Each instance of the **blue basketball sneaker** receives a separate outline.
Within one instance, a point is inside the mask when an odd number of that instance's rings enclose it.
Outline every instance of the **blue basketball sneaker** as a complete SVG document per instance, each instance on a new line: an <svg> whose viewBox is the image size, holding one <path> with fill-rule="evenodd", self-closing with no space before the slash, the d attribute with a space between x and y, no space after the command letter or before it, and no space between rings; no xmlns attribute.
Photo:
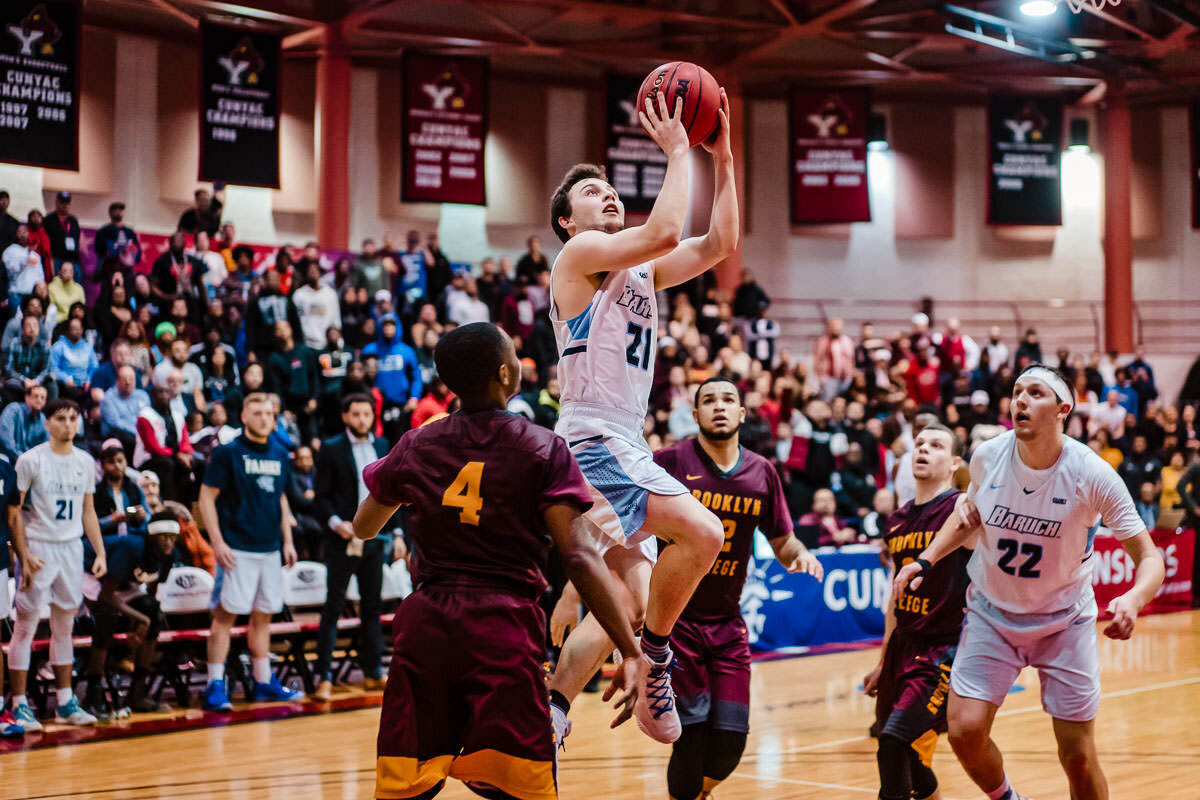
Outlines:
<svg viewBox="0 0 1200 800"><path fill-rule="evenodd" d="M232 704L227 693L225 680L215 680L209 682L206 688L203 701L203 708L208 711L223 712L227 712L232 711Z"/></svg>
<svg viewBox="0 0 1200 800"><path fill-rule="evenodd" d="M276 676L272 675L270 682L266 683L255 682L253 697L253 702L291 702L303 700L305 696L303 692L291 689L281 684Z"/></svg>

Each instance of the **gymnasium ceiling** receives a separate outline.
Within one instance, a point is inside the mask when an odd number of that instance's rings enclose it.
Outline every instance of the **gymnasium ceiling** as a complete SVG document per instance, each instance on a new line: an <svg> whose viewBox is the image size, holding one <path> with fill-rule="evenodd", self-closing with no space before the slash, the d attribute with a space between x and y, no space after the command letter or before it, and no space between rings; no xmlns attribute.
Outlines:
<svg viewBox="0 0 1200 800"><path fill-rule="evenodd" d="M807 82L823 85L871 85L880 99L972 100L992 91L1021 91L1059 95L1068 102L1094 103L1123 87L1135 104L1177 102L1200 94L1200 0L1123 0L1119 6L1073 14L1062 0L1053 16L1028 18L1017 9L1020 0L963 0L953 3L921 0L309 0L85 0L85 24L176 39L194 36L197 20L233 21L281 31L289 58L316 58L322 46L323 25L340 21L355 63L393 63L406 47L489 56L495 73L558 85L596 85L606 71L644 72L667 60L693 60L710 68L723 80L736 79L749 96L779 95L788 83Z"/></svg>

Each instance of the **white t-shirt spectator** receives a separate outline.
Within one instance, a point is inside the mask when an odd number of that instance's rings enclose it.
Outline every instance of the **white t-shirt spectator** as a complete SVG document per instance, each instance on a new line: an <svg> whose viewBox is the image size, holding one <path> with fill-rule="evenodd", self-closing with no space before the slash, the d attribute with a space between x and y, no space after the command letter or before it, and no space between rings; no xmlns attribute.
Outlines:
<svg viewBox="0 0 1200 800"><path fill-rule="evenodd" d="M476 322L490 322L490 310L485 302L477 298L472 298L464 292L456 292L447 298L447 318L459 325L464 325Z"/></svg>
<svg viewBox="0 0 1200 800"><path fill-rule="evenodd" d="M31 294L36 284L44 279L44 274L41 256L31 248L22 246L18 243L13 243L4 250L2 257L4 266L8 273L10 286L10 292L24 295Z"/></svg>
<svg viewBox="0 0 1200 800"><path fill-rule="evenodd" d="M1093 430L1103 427L1107 430L1112 438L1119 438L1123 435L1126 413L1126 409L1119 404L1112 406L1107 402L1093 406L1089 419Z"/></svg>
<svg viewBox="0 0 1200 800"><path fill-rule="evenodd" d="M300 319L305 345L321 351L326 347L326 332L331 327L341 328L341 316L337 293L331 286L319 286L315 290L306 284L294 291L292 299Z"/></svg>
<svg viewBox="0 0 1200 800"><path fill-rule="evenodd" d="M189 361L179 368L182 372L183 382L181 394L193 394L196 389L203 386L203 374L195 363ZM165 386L172 371L178 367L169 359L165 359L153 368L152 380L153 386Z"/></svg>
<svg viewBox="0 0 1200 800"><path fill-rule="evenodd" d="M54 453L49 442L44 442L24 453L17 459L16 468L18 490L26 493L26 502L22 510L26 536L31 540L67 543L80 539L83 535L82 516L85 495L94 493L96 468L93 456L75 447L67 456Z"/></svg>

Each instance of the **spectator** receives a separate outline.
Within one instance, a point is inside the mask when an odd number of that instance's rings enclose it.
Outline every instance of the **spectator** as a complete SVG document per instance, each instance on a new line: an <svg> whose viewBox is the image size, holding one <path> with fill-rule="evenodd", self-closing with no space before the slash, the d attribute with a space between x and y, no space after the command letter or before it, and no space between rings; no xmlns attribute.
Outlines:
<svg viewBox="0 0 1200 800"><path fill-rule="evenodd" d="M853 340L843 333L843 321L839 318L833 318L829 320L826 333L819 337L814 348L813 364L815 373L821 387L821 397L827 402L843 392L849 385L854 372L855 354L855 346Z"/></svg>
<svg viewBox="0 0 1200 800"><path fill-rule="evenodd" d="M167 384L154 386L151 396L151 404L139 412L136 427L138 436L135 448L134 465L138 470L150 470L159 476L164 499L188 503L192 502L192 446L187 434L185 415L182 410L172 404L182 387L182 374L177 370L173 370Z"/></svg>
<svg viewBox="0 0 1200 800"><path fill-rule="evenodd" d="M188 255L203 265L202 274L202 281L206 289L206 296L211 299L228 277L228 272L225 259L221 254L212 249L209 234L203 230L194 235L194 247Z"/></svg>
<svg viewBox="0 0 1200 800"><path fill-rule="evenodd" d="M1154 530L1157 526L1157 522L1160 511L1160 507L1156 498L1156 484L1148 481L1141 484L1137 496L1138 500L1135 505L1137 513L1147 530Z"/></svg>
<svg viewBox="0 0 1200 800"><path fill-rule="evenodd" d="M0 451L14 464L20 455L40 444L47 441L48 437L42 412L47 400L47 389L39 384L27 385L22 402L13 402L8 404L0 414Z"/></svg>
<svg viewBox="0 0 1200 800"><path fill-rule="evenodd" d="M350 284L358 293L358 302L367 303L369 298L373 298L381 290L390 290L391 277L384 268L382 258L373 239L368 238L363 241L360 257L354 264L350 274Z"/></svg>
<svg viewBox="0 0 1200 800"><path fill-rule="evenodd" d="M915 351L908 363L904 375L908 396L916 401L917 405L932 405L937 404L940 396L939 375L939 363L936 357L930 357L925 347Z"/></svg>
<svg viewBox="0 0 1200 800"><path fill-rule="evenodd" d="M186 338L176 338L171 341L167 350L167 356L153 369L152 382L155 386L165 386L173 372L178 371L182 379L181 389L179 395L182 400L183 407L189 411L197 410L202 412L206 410L207 404L204 394L204 377L198 365L189 360L190 344Z"/></svg>
<svg viewBox="0 0 1200 800"><path fill-rule="evenodd" d="M878 540L884 538L887 532L886 524L889 517L895 510L895 495L890 489L880 488L875 491L872 500L872 510L863 517L861 527L863 534L870 540Z"/></svg>
<svg viewBox="0 0 1200 800"><path fill-rule="evenodd" d="M1001 339L1001 332L999 326L991 326L987 342L984 346L983 351L987 353L990 365L993 370L1000 366L1008 363L1009 355L1009 351L1007 346Z"/></svg>
<svg viewBox="0 0 1200 800"><path fill-rule="evenodd" d="M395 288L393 294L396 299L397 308L401 308L405 304L416 304L427 296L429 270L434 261L434 254L426 247L421 245L419 232L411 229L406 236L406 246L404 250L395 254L395 259L399 265L396 276Z"/></svg>
<svg viewBox="0 0 1200 800"><path fill-rule="evenodd" d="M75 317L68 321L65 336L54 342L50 352L50 375L59 383L59 393L78 400L84 398L90 390L91 379L99 364L94 348L83 336L84 331L83 322Z"/></svg>
<svg viewBox="0 0 1200 800"><path fill-rule="evenodd" d="M224 197L224 188L222 184L214 183L215 196L206 189L197 189L194 193L194 206L188 209L181 215L177 227L178 231L193 235L202 230L210 236L216 236L221 227L221 219ZM229 234L232 238L232 229Z"/></svg>
<svg viewBox="0 0 1200 800"><path fill-rule="evenodd" d="M446 254L441 250L437 232L432 232L427 235L425 251L427 257L431 259L426 266L426 283L425 298L434 299L438 298L452 279L453 268Z"/></svg>
<svg viewBox="0 0 1200 800"><path fill-rule="evenodd" d="M78 264L81 258L82 233L79 221L70 212L71 192L61 191L56 194L55 212L47 216L44 221L45 230L49 240L51 254L56 271L63 261L69 261Z"/></svg>
<svg viewBox="0 0 1200 800"><path fill-rule="evenodd" d="M369 395L351 394L342 403L342 421L344 432L326 441L318 453L316 495L318 518L325 526L325 558L328 569L328 588L319 631L317 672L320 683L314 699L327 702L332 696L332 653L337 637L336 625L344 605L345 592L351 576L357 575L361 599L360 617L364 623L360 657L367 689L382 688L380 661L382 634L380 621L383 564L404 555L403 540L397 536L394 551L387 535L365 542L355 540L351 521L359 503L368 495L361 473L367 465L387 454L387 443L371 434L376 422L374 404Z"/></svg>
<svg viewBox="0 0 1200 800"><path fill-rule="evenodd" d="M736 318L751 319L759 316L761 310L769 306L770 301L765 291L755 282L752 271L748 269L743 269L741 275L741 282L735 290L733 302L733 312Z"/></svg>
<svg viewBox="0 0 1200 800"><path fill-rule="evenodd" d="M20 308L25 298L33 293L35 285L44 279L44 268L42 258L30 241L30 230L28 224L19 224L16 231L15 240L4 249L2 258L7 280L8 289L7 304L14 311Z"/></svg>
<svg viewBox="0 0 1200 800"><path fill-rule="evenodd" d="M1104 429L1108 434L1110 440L1121 439L1125 434L1125 425L1126 409L1120 405L1120 393L1114 389L1108 391L1105 403L1094 408L1089 421L1089 433L1094 436L1099 429Z"/></svg>
<svg viewBox="0 0 1200 800"><path fill-rule="evenodd" d="M257 277L254 272L254 250L245 245L238 245L232 249L231 254L233 261L233 267L225 281L218 290L217 296L226 306L234 306L244 310L249 300L250 294L256 283Z"/></svg>
<svg viewBox="0 0 1200 800"><path fill-rule="evenodd" d="M1133 436L1130 451L1120 464L1118 472L1130 491L1131 496L1137 497L1141 491L1142 483L1150 482L1155 488L1155 495L1157 495L1157 487L1161 476L1162 464L1154 454L1149 450L1146 435L1138 433Z"/></svg>
<svg viewBox="0 0 1200 800"><path fill-rule="evenodd" d="M522 282L518 282L516 289L503 300L499 324L510 336L523 342L531 336L535 320L535 306L529 294L529 287Z"/></svg>
<svg viewBox="0 0 1200 800"><path fill-rule="evenodd" d="M865 541L866 537L837 517L835 495L830 489L822 488L813 493L812 510L797 519L797 533L803 539L814 539L817 547L829 546L838 547L858 541Z"/></svg>
<svg viewBox="0 0 1200 800"><path fill-rule="evenodd" d="M833 474L830 487L834 491L839 513L850 518L863 517L871 510L876 489L876 478L865 466L862 444L856 442L849 442L843 463Z"/></svg>
<svg viewBox="0 0 1200 800"><path fill-rule="evenodd" d="M132 366L126 364L118 368L115 384L106 390L100 405L100 427L101 435L107 437L112 436L120 440L127 452L133 452L136 446L137 430L137 420L142 410L150 405L150 398L146 391L137 387L137 374Z"/></svg>
<svg viewBox="0 0 1200 800"><path fill-rule="evenodd" d="M65 319L68 315L71 307L77 303L86 304L86 298L83 288L75 279L76 265L69 261L63 261L58 266L58 274L48 285L47 289L50 300L58 311L59 316Z"/></svg>
<svg viewBox="0 0 1200 800"><path fill-rule="evenodd" d="M317 423L316 414L321 383L320 368L315 350L295 340L291 326L284 320L278 320L275 325L276 352L271 355L268 364L268 385L272 391L280 396L284 408L295 416L297 425L304 442L317 438Z"/></svg>
<svg viewBox="0 0 1200 800"><path fill-rule="evenodd" d="M505 299L512 291L511 284L492 258L484 258L481 263L481 276L477 281L477 286L479 297L489 307L490 320L499 320ZM421 339L414 339L416 343Z"/></svg>
<svg viewBox="0 0 1200 800"><path fill-rule="evenodd" d="M38 254L44 269L40 280L48 280L53 262L49 236L46 230L44 215L38 209L31 209L27 217L27 223L29 231L29 244Z"/></svg>
<svg viewBox="0 0 1200 800"><path fill-rule="evenodd" d="M546 255L542 252L540 238L536 236L530 236L527 240L527 249L517 261L515 278L519 281L523 279L529 284L535 283L538 273L551 270Z"/></svg>
<svg viewBox="0 0 1200 800"><path fill-rule="evenodd" d="M828 487L832 476L837 467L837 462L848 450L848 441L845 434L834 429L830 424L831 411L829 405L820 399L812 399L806 405L803 413L793 412L791 425L793 436L789 453L785 463L791 478L788 488L789 506L796 517L811 509L814 493L821 488Z"/></svg>
<svg viewBox="0 0 1200 800"><path fill-rule="evenodd" d="M180 295L171 300L164 320L170 322L176 329L176 338L186 339L189 343L200 343L204 338L198 326L191 322L192 316L192 311L189 307L188 300Z"/></svg>
<svg viewBox="0 0 1200 800"><path fill-rule="evenodd" d="M1121 450L1111 444L1111 439L1108 429L1104 427L1100 427L1093 433L1088 445L1117 471L1125 457Z"/></svg>
<svg viewBox="0 0 1200 800"><path fill-rule="evenodd" d="M398 320L394 314L388 314L381 319L378 339L363 349L363 356L373 355L378 358L378 373L373 384L382 392L385 400L399 407L405 413L412 413L423 390L418 362L414 350L400 340L398 332ZM390 421L385 419L385 425Z"/></svg>
<svg viewBox="0 0 1200 800"><path fill-rule="evenodd" d="M945 333L935 339L939 358L943 372L952 376L965 372L969 374L978 364L980 356L980 348L973 338L961 332L961 323L957 317L951 317L947 320Z"/></svg>
<svg viewBox="0 0 1200 800"><path fill-rule="evenodd" d="M342 324L339 301L335 290L320 283L321 271L319 263L307 262L305 269L305 283L293 292L292 299L297 311L305 344L315 350L321 350L327 345L326 333L331 326L340 329Z"/></svg>
<svg viewBox="0 0 1200 800"><path fill-rule="evenodd" d="M96 328L101 346L110 346L118 337L123 326L133 319L134 312L130 304L127 290L125 285L121 283L113 286L101 294L95 310Z"/></svg>
<svg viewBox="0 0 1200 800"><path fill-rule="evenodd" d="M447 303L446 316L452 322L459 326L477 322L490 322L490 311L486 303L479 299L477 286L474 279L467 277L464 282L463 292L452 305L448 299Z"/></svg>
<svg viewBox="0 0 1200 800"><path fill-rule="evenodd" d="M411 428L415 429L423 426L426 422L440 418L447 415L455 397L449 390L443 381L434 374L428 386L429 391L425 395L418 403L413 413L411 421ZM538 409L534 406L535 418L536 419Z"/></svg>
<svg viewBox="0 0 1200 800"><path fill-rule="evenodd" d="M1034 328L1028 328L1024 337L1018 346L1015 356L1016 368L1020 370L1032 363L1042 363L1042 352L1037 333Z"/></svg>
<svg viewBox="0 0 1200 800"><path fill-rule="evenodd" d="M49 351L41 341L38 318L34 316L26 316L21 319L21 336L12 342L6 352L4 378L4 393L6 402L18 402L28 388L34 385L44 385L49 375L50 360Z"/></svg>
<svg viewBox="0 0 1200 800"><path fill-rule="evenodd" d="M247 351L254 353L260 363L266 364L275 348L276 336L276 323L280 321L287 322L293 332L303 330L295 304L281 290L281 274L272 268L264 273L264 286L249 303L245 323L245 341Z"/></svg>
<svg viewBox="0 0 1200 800"><path fill-rule="evenodd" d="M1183 503L1180 491L1180 483L1185 471L1185 462L1183 453L1177 449L1170 453L1167 464L1163 466L1160 477L1161 490L1160 499L1160 506L1164 511L1181 507Z"/></svg>
<svg viewBox="0 0 1200 800"><path fill-rule="evenodd" d="M746 323L747 339L749 351L753 357L759 360L768 367L774 363L776 341L780 335L781 331L779 324L766 318L766 312L769 306L769 301L761 301L752 318Z"/></svg>
<svg viewBox="0 0 1200 800"><path fill-rule="evenodd" d="M11 199L8 190L0 190L0 253L16 240L16 234L17 228L20 223L16 218L9 213Z"/></svg>
<svg viewBox="0 0 1200 800"><path fill-rule="evenodd" d="M182 295L192 301L206 300L206 291L203 279L205 267L201 262L188 255L185 251L185 237L183 231L177 231L171 235L168 249L154 261L150 276L150 291L153 298L161 305L166 305L178 295Z"/></svg>
<svg viewBox="0 0 1200 800"><path fill-rule="evenodd" d="M315 489L314 456L311 448L301 445L293 452L291 476L286 492L290 511L295 521L293 528L293 542L300 560L319 560L324 527L318 522Z"/></svg>
<svg viewBox="0 0 1200 800"><path fill-rule="evenodd" d="M103 537L113 537L133 534L145 536L146 524L150 515L146 509L144 494L127 472L127 458L122 445L115 440L107 440L100 453L101 478L96 487L94 498L94 504Z"/></svg>
<svg viewBox="0 0 1200 800"><path fill-rule="evenodd" d="M136 319L131 319L122 326L120 336L129 341L131 350L130 363L139 374L139 379L144 381L144 377L150 374L154 361L149 341L144 326Z"/></svg>
<svg viewBox="0 0 1200 800"><path fill-rule="evenodd" d="M138 237L134 229L124 224L125 203L121 202L114 202L109 205L108 211L110 222L99 229L94 240L93 249L98 262L102 263L112 258L127 270L137 266L141 259L142 251Z"/></svg>
<svg viewBox="0 0 1200 800"><path fill-rule="evenodd" d="M204 363L201 368L202 376L202 391L205 402L210 405L214 403L222 403L237 384L237 377L234 359L224 346L217 345L208 349L204 358Z"/></svg>

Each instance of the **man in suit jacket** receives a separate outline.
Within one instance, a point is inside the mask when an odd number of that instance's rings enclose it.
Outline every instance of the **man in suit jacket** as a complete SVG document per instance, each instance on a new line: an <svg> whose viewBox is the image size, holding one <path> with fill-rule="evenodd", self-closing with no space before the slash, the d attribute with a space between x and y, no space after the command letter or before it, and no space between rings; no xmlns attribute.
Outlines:
<svg viewBox="0 0 1200 800"><path fill-rule="evenodd" d="M371 397L361 394L350 394L342 401L342 419L346 429L344 433L325 441L319 452L316 471L315 503L318 520L324 523L326 563L328 570L326 602L322 610L318 635L318 663L319 685L313 699L326 702L332 698L331 658L337 635L337 622L343 612L346 590L352 575L357 575L361 602L361 637L360 662L364 670L364 689L382 689L385 682L381 675L380 656L382 646L381 611L382 572L385 561L404 556L402 539L385 536L367 542L354 538L352 521L359 504L368 494L361 475L367 464L385 456L389 449L386 440L374 437L375 407Z"/></svg>

